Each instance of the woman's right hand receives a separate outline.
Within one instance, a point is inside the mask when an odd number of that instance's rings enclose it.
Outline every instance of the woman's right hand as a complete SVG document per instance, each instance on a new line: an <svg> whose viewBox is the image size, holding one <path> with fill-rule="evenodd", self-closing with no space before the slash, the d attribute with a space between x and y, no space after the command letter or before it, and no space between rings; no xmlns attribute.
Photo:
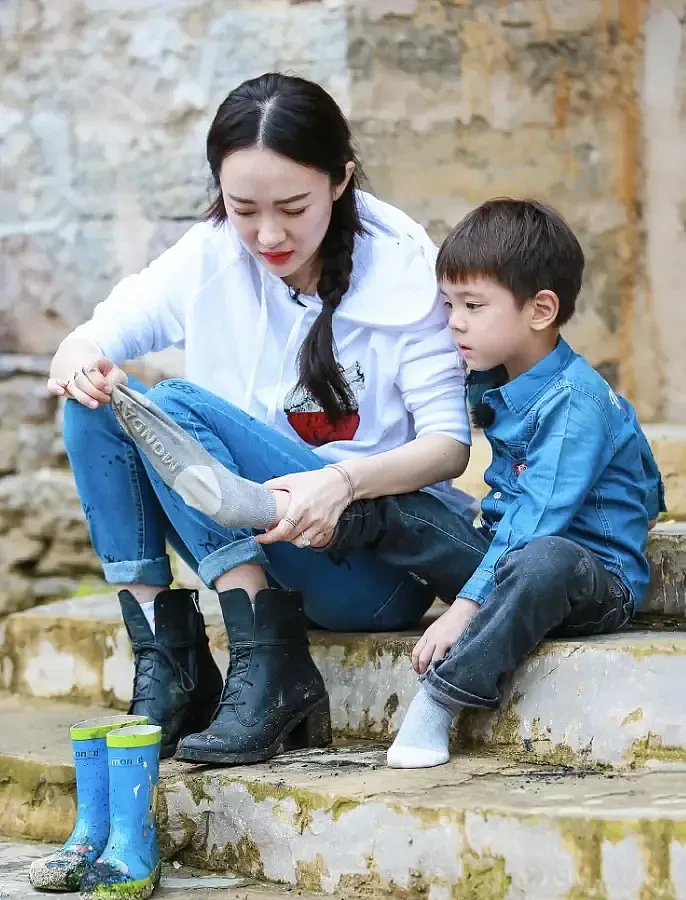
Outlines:
<svg viewBox="0 0 686 900"><path fill-rule="evenodd" d="M71 376L67 379L54 376L50 377L47 384L48 391L56 396L68 396L85 406L92 409L110 403L112 389L115 384L127 384L127 377L124 371L107 358L100 356L75 369Z"/></svg>

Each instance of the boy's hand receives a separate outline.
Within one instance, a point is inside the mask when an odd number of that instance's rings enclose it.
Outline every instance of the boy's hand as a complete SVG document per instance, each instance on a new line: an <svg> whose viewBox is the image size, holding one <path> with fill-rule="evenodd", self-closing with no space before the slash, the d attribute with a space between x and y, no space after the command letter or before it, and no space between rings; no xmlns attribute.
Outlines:
<svg viewBox="0 0 686 900"><path fill-rule="evenodd" d="M423 674L432 662L442 659L447 655L480 607L477 603L471 600L458 597L446 612L441 615L425 632L415 646L412 652L412 665L417 674Z"/></svg>

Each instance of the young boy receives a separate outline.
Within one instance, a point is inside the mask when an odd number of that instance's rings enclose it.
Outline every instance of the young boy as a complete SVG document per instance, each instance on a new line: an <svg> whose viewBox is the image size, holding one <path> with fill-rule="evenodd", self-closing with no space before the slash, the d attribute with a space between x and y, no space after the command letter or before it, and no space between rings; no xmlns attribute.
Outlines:
<svg viewBox="0 0 686 900"><path fill-rule="evenodd" d="M600 375L560 337L560 328L571 318L582 281L585 256L571 228L554 209L536 202L499 199L485 203L465 217L442 244L437 261L437 272L454 340L469 365L468 394L476 423L483 427L494 457L485 477L491 491L482 503L480 528L454 514L446 526L447 511L430 495L422 493L353 504L355 515L344 514L331 550L341 553L362 545L435 585L440 596L453 601L449 609L429 627L413 649L412 663L422 682L387 757L391 767L428 767L449 761L448 733L453 717L465 706L495 709L500 703L500 684L546 636L574 636L606 633L623 627L641 602L650 575L644 552L649 528L665 505L660 473L631 406L613 392Z"/></svg>

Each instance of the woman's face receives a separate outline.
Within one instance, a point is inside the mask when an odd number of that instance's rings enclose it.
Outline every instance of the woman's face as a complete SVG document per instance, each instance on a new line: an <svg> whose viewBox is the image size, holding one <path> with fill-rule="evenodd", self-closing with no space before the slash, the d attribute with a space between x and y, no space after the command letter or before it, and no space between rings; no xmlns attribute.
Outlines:
<svg viewBox="0 0 686 900"><path fill-rule="evenodd" d="M268 149L255 147L234 152L224 159L220 172L220 184L228 217L248 251L275 275L290 280L309 280L312 276L319 249L329 225L333 203L343 192L353 171L353 164L349 164L349 173L343 185L333 187L328 174L301 165Z"/></svg>

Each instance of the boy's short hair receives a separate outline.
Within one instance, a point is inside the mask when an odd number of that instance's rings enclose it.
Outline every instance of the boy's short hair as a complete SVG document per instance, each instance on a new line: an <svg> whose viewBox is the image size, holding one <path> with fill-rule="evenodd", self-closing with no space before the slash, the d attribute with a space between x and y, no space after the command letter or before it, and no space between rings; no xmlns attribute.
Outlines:
<svg viewBox="0 0 686 900"><path fill-rule="evenodd" d="M551 290L558 296L560 306L555 326L563 326L574 313L576 299L581 287L585 260L582 249L570 226L555 209L538 201L497 198L485 202L465 216L445 239L439 251L436 267L438 279L458 284L474 277L490 278L511 292L520 306L542 290Z"/></svg>

